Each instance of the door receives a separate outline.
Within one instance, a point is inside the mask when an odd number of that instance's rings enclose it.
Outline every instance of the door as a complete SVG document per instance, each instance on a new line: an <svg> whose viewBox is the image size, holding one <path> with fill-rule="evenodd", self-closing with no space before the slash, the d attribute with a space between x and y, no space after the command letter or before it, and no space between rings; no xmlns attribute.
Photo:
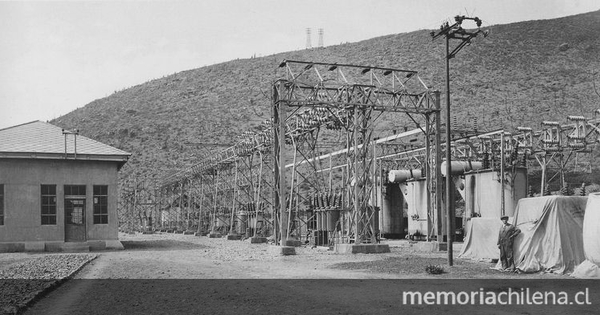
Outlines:
<svg viewBox="0 0 600 315"><path fill-rule="evenodd" d="M65 242L81 242L86 241L85 210L85 199L65 198Z"/></svg>

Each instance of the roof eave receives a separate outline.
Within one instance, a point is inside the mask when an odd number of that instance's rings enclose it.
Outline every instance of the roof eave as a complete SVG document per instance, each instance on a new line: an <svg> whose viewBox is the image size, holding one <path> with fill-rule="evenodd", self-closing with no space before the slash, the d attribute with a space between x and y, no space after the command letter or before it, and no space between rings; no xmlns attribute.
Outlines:
<svg viewBox="0 0 600 315"><path fill-rule="evenodd" d="M132 154L124 155L108 155L86 154L79 154L75 155L71 153L67 154L46 153L40 152L0 152L0 159L32 159L49 160L92 161L96 161L119 162L119 170L129 159Z"/></svg>

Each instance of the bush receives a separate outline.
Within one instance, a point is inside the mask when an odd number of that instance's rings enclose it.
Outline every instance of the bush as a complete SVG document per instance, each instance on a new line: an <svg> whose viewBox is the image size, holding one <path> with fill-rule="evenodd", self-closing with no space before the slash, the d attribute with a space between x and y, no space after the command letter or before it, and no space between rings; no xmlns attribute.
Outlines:
<svg viewBox="0 0 600 315"><path fill-rule="evenodd" d="M429 274L441 274L445 272L444 268L442 266L436 265L427 265L425 269L425 271Z"/></svg>

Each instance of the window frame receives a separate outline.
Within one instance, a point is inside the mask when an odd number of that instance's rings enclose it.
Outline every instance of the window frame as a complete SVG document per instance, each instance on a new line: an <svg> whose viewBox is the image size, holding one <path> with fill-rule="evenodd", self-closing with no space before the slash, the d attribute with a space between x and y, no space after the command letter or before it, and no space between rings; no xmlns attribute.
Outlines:
<svg viewBox="0 0 600 315"><path fill-rule="evenodd" d="M5 197L4 188L4 184L0 184L0 226L4 226L5 224L5 203L4 201Z"/></svg>
<svg viewBox="0 0 600 315"><path fill-rule="evenodd" d="M41 184L40 189L40 202L41 204L40 209L41 221L41 225L57 225L57 184ZM53 194L52 189L48 190L49 188L53 188Z"/></svg>
<svg viewBox="0 0 600 315"><path fill-rule="evenodd" d="M109 224L108 201L109 196L108 191L108 185L93 185L93 212L92 214L93 218L92 222L96 225L105 224Z"/></svg>

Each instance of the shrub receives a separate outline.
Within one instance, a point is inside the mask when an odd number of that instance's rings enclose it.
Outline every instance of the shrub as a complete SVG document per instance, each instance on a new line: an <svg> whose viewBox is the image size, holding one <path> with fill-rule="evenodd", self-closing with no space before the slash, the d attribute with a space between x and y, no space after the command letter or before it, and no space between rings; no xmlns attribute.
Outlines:
<svg viewBox="0 0 600 315"><path fill-rule="evenodd" d="M441 274L445 272L444 268L442 266L436 265L427 265L425 269L425 271L429 274Z"/></svg>

